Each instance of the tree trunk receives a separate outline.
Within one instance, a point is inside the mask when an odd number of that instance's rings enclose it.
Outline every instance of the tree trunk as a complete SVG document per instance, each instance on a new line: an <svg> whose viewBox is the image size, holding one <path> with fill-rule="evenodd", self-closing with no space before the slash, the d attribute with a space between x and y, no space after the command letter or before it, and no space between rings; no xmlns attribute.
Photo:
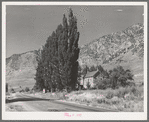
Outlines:
<svg viewBox="0 0 149 122"><path fill-rule="evenodd" d="M51 93L53 93L53 90L51 86Z"/></svg>
<svg viewBox="0 0 149 122"><path fill-rule="evenodd" d="M79 91L81 91L81 85L77 86L79 87Z"/></svg>

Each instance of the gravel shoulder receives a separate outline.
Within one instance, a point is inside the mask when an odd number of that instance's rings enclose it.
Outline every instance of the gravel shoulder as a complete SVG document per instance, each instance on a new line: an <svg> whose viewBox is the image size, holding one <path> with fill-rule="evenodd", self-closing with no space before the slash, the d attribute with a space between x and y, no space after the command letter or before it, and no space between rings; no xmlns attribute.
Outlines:
<svg viewBox="0 0 149 122"><path fill-rule="evenodd" d="M31 106L25 102L16 102L12 103L7 103L6 105L6 109L5 107L6 112L21 112L32 111L30 112L35 111L40 111L38 109Z"/></svg>

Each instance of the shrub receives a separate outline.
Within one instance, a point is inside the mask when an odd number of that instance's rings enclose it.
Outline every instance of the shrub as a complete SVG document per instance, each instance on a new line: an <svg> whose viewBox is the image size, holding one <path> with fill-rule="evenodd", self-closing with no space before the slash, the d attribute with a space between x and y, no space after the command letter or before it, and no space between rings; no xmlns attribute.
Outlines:
<svg viewBox="0 0 149 122"><path fill-rule="evenodd" d="M97 85L98 89L105 89L106 88L103 82L99 82Z"/></svg>
<svg viewBox="0 0 149 122"><path fill-rule="evenodd" d="M114 94L112 92L108 92L106 96L107 99L109 99L113 98Z"/></svg>
<svg viewBox="0 0 149 122"><path fill-rule="evenodd" d="M70 87L68 87L67 91L69 94L72 90L72 88Z"/></svg>
<svg viewBox="0 0 149 122"><path fill-rule="evenodd" d="M86 90L87 89L83 87L82 90Z"/></svg>
<svg viewBox="0 0 149 122"><path fill-rule="evenodd" d="M131 82L127 82L127 86L131 86L129 87L135 86L135 83Z"/></svg>
<svg viewBox="0 0 149 122"><path fill-rule="evenodd" d="M107 88L109 84L107 84L107 79L106 79L99 81L99 83L97 85L98 89L106 89Z"/></svg>
<svg viewBox="0 0 149 122"><path fill-rule="evenodd" d="M141 93L135 88L137 87L132 87L131 92L135 95L133 96L138 96L136 97L141 96Z"/></svg>
<svg viewBox="0 0 149 122"><path fill-rule="evenodd" d="M60 99L64 99L62 100L69 98L65 95L68 93L64 92L60 92L62 93L57 93L56 96Z"/></svg>
<svg viewBox="0 0 149 122"><path fill-rule="evenodd" d="M113 104L118 104L120 101L118 97L114 96L111 100Z"/></svg>
<svg viewBox="0 0 149 122"><path fill-rule="evenodd" d="M75 93L78 95L83 94L83 91L79 91Z"/></svg>
<svg viewBox="0 0 149 122"><path fill-rule="evenodd" d="M33 92L33 90L30 90L30 94L34 93Z"/></svg>
<svg viewBox="0 0 149 122"><path fill-rule="evenodd" d="M22 93L20 92L24 92L24 90L22 88L19 92Z"/></svg>
<svg viewBox="0 0 149 122"><path fill-rule="evenodd" d="M129 100L134 100L135 98L133 94L128 93L127 95L126 93L124 99L128 100L131 101Z"/></svg>
<svg viewBox="0 0 149 122"><path fill-rule="evenodd" d="M6 103L9 103L9 101L10 100L6 99Z"/></svg>
<svg viewBox="0 0 149 122"><path fill-rule="evenodd" d="M30 90L27 86L25 89L25 92L31 91Z"/></svg>
<svg viewBox="0 0 149 122"><path fill-rule="evenodd" d="M105 102L106 104L110 104L111 106L112 101L108 99L106 99Z"/></svg>
<svg viewBox="0 0 149 122"><path fill-rule="evenodd" d="M135 93L137 90L134 86L131 90L132 93Z"/></svg>
<svg viewBox="0 0 149 122"><path fill-rule="evenodd" d="M95 90L97 88L95 87L91 87L90 90Z"/></svg>
<svg viewBox="0 0 149 122"><path fill-rule="evenodd" d="M15 91L12 87L11 89L11 93L15 93Z"/></svg>
<svg viewBox="0 0 149 122"><path fill-rule="evenodd" d="M8 83L6 83L6 92L8 92Z"/></svg>
<svg viewBox="0 0 149 122"><path fill-rule="evenodd" d="M33 88L33 91L38 92L42 91L42 90L37 88Z"/></svg>
<svg viewBox="0 0 149 122"><path fill-rule="evenodd" d="M121 77L117 80L119 81L121 86L125 87L126 85L127 78L123 77Z"/></svg>
<svg viewBox="0 0 149 122"><path fill-rule="evenodd" d="M116 96L118 96L120 98L124 98L124 95L128 93L129 91L125 88L120 88L117 93Z"/></svg>
<svg viewBox="0 0 149 122"><path fill-rule="evenodd" d="M125 87L127 85L127 81L129 80L133 80L133 75L130 70L124 70L122 66L117 66L119 67L115 68L111 71L110 72L110 79L113 90L114 88L115 90L116 86L121 86Z"/></svg>
<svg viewBox="0 0 149 122"><path fill-rule="evenodd" d="M111 87L111 83L110 79L109 79L105 78L107 79L103 79L104 85L105 83L106 88L110 88Z"/></svg>
<svg viewBox="0 0 149 122"><path fill-rule="evenodd" d="M104 103L105 103L105 98L99 98L98 100L97 98L97 103L101 103L99 104Z"/></svg>
<svg viewBox="0 0 149 122"><path fill-rule="evenodd" d="M102 99L97 99L98 104L99 103L102 103Z"/></svg>

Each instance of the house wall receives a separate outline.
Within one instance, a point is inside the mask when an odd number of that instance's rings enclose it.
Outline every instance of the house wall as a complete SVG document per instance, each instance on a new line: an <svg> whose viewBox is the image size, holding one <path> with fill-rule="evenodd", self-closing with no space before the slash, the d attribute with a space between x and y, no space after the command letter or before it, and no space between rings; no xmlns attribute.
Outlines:
<svg viewBox="0 0 149 122"><path fill-rule="evenodd" d="M80 85L83 85L83 77L80 81Z"/></svg>
<svg viewBox="0 0 149 122"><path fill-rule="evenodd" d="M83 84L84 88L87 88L87 86L88 80L89 82L92 88L93 86L94 88L94 82L93 84L94 78L92 77L88 77L90 78L85 78L84 81L84 86Z"/></svg>

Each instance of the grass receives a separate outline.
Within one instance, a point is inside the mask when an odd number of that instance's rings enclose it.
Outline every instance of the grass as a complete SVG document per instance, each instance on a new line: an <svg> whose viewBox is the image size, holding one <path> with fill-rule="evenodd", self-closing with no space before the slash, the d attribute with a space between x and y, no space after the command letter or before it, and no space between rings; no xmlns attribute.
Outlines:
<svg viewBox="0 0 149 122"><path fill-rule="evenodd" d="M89 105L102 107L116 109L120 111L137 112L142 112L143 110L143 101L144 97L143 92L143 86L137 86L135 87L128 87L124 88L122 87L118 89L112 90L114 89L98 90L91 90L79 91L75 91L70 94L66 100L69 101L77 102L77 103Z"/></svg>
<svg viewBox="0 0 149 122"><path fill-rule="evenodd" d="M63 92L55 93L47 93L43 94L42 92L35 93L34 95L38 97L45 98L55 98L60 100L64 100L69 102L73 102L81 104L89 105L99 107L111 109L115 109L120 111L131 112L140 112L144 111L143 103L144 101L144 86L134 86L130 87L124 87L126 88L121 87L117 89L113 90L114 89L109 88L105 90L89 90L73 91L70 93Z"/></svg>
<svg viewBox="0 0 149 122"><path fill-rule="evenodd" d="M6 111L16 112L17 111L24 111L24 108L20 105L7 105L6 107Z"/></svg>
<svg viewBox="0 0 149 122"><path fill-rule="evenodd" d="M24 89L24 91L27 86L29 89L32 89L35 83L35 80L33 79L13 79L8 82L9 85L8 90L9 88L9 92L12 87L15 91L16 92L21 91L19 90ZM20 87L21 85L21 89Z"/></svg>

